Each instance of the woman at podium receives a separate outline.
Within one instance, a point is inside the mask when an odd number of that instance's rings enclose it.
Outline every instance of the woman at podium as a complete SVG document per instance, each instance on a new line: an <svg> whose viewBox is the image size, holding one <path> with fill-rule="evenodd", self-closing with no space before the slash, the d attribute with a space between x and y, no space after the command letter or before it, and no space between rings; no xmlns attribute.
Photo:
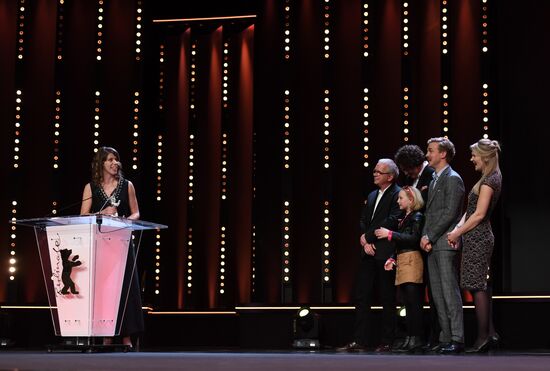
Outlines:
<svg viewBox="0 0 550 371"><path fill-rule="evenodd" d="M135 220L139 219L140 215L135 189L132 183L123 177L119 153L113 147L101 147L95 154L91 164L92 172L92 179L84 188L81 209L81 214L95 213L122 217ZM120 332L123 344L132 347L132 338L144 331L144 325L138 275L134 274L132 278L122 325ZM127 273L132 271L135 258L133 244L130 245L126 266ZM108 344L113 340L109 338L105 338L103 343ZM123 298L120 308L124 308Z"/></svg>

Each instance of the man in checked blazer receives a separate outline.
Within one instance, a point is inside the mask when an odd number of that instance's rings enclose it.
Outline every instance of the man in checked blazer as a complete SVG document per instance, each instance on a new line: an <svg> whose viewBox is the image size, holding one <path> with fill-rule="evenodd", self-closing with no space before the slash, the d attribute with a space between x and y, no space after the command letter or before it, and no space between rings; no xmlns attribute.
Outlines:
<svg viewBox="0 0 550 371"><path fill-rule="evenodd" d="M428 253L428 265L431 290L436 306L441 331L439 337L440 344L431 350L441 353L461 353L464 349L464 335L462 301L458 278L458 251L452 246L448 244L446 237L448 232L452 231L461 218L465 189L462 178L449 165L455 154L455 147L449 139L442 137L428 139L427 160L434 169L434 178L430 184L425 214L425 223L420 244L422 249Z"/></svg>
<svg viewBox="0 0 550 371"><path fill-rule="evenodd" d="M356 281L355 302L356 308L353 341L338 350L345 351L353 351L364 350L367 343L368 331L372 328L371 307L375 289L377 289L383 309L382 314L382 337L381 344L376 348L376 352L390 352L393 341L396 323L396 303L395 270L387 271L383 267L387 259L393 255L395 250L394 243L386 239L380 240L375 236L374 231L381 227L388 227L388 221L389 217L398 218L401 213L397 201L400 188L395 184L399 173L397 165L390 159L380 159L373 170L374 184L379 188L369 194L360 219L361 234L360 238L361 256Z"/></svg>

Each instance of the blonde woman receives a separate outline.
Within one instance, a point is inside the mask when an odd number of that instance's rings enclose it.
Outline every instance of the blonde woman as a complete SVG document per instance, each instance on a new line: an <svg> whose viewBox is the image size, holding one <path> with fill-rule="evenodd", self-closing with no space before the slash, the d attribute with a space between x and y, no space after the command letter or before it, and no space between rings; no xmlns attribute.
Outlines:
<svg viewBox="0 0 550 371"><path fill-rule="evenodd" d="M463 249L461 264L461 287L470 291L473 295L478 325L478 335L473 347L466 349L466 352L484 352L499 341L499 337L494 328L492 317L492 290L487 280L490 275L490 263L494 245L494 237L490 222L490 217L501 193L502 177L499 167L499 157L500 145L496 140L482 139L470 146L471 152L471 159L476 171L481 172L481 176L468 195L467 211L452 232L448 233L448 242L454 246L458 244L461 236Z"/></svg>

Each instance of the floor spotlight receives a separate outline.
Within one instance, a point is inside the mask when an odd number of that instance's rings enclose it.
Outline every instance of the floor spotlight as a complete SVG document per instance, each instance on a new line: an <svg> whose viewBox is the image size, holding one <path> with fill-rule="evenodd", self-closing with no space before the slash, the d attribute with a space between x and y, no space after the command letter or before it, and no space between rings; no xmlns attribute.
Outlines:
<svg viewBox="0 0 550 371"><path fill-rule="evenodd" d="M316 349L320 348L319 335L319 315L311 311L309 307L305 306L300 308L293 318L293 348L310 349Z"/></svg>
<svg viewBox="0 0 550 371"><path fill-rule="evenodd" d="M397 313L399 317L406 317L406 307L404 306L400 306L402 307L398 308Z"/></svg>

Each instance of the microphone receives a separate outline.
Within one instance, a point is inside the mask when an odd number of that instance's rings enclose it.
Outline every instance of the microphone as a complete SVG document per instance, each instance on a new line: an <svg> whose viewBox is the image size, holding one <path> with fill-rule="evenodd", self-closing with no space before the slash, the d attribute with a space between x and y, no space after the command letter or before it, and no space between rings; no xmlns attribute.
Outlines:
<svg viewBox="0 0 550 371"><path fill-rule="evenodd" d="M71 204L60 209L55 213L50 213L45 216L47 218L54 216L58 216L60 212L64 211L77 205L92 198L92 196L86 198Z"/></svg>

